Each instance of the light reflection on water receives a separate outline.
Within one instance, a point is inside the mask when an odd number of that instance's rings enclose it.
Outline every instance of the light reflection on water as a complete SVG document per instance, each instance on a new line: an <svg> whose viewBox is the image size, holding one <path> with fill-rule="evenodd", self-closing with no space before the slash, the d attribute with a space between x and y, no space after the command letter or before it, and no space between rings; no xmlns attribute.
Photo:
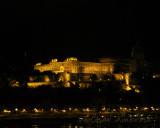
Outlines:
<svg viewBox="0 0 160 128"><path fill-rule="evenodd" d="M131 124L124 125L120 124L115 124L117 125L106 125L108 126L104 125L96 125L88 126L90 125L85 126L81 125L77 126L78 125L75 126L71 125L57 126L44 126L42 127L43 126L38 126L38 125L35 127L35 126L31 128L34 128L160 128L160 125L159 124L155 125L157 124L137 124L139 125Z"/></svg>
<svg viewBox="0 0 160 128"><path fill-rule="evenodd" d="M7 124L3 125L0 124L0 128L160 128L160 124L150 123L152 124L119 124L103 125L73 125L69 124L65 125L48 125L44 126L46 125L43 126L35 124L33 125L18 125L20 124L11 125Z"/></svg>

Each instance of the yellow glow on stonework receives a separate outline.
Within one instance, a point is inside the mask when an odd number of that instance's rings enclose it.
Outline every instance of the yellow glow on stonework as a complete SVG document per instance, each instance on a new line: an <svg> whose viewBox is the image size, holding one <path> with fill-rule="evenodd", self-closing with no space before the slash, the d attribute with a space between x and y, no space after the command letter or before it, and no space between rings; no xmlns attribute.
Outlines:
<svg viewBox="0 0 160 128"><path fill-rule="evenodd" d="M52 59L52 62L58 62L58 59Z"/></svg>
<svg viewBox="0 0 160 128"><path fill-rule="evenodd" d="M45 82L50 82L50 80L47 76L45 79Z"/></svg>
<svg viewBox="0 0 160 128"><path fill-rule="evenodd" d="M140 93L140 90L136 89L135 90L136 93Z"/></svg>
<svg viewBox="0 0 160 128"><path fill-rule="evenodd" d="M124 88L127 92L128 91L132 90L131 87L127 86Z"/></svg>
<svg viewBox="0 0 160 128"><path fill-rule="evenodd" d="M36 66L38 66L43 65L41 63L37 63Z"/></svg>
<svg viewBox="0 0 160 128"><path fill-rule="evenodd" d="M79 60L75 57L70 57L65 60L67 61L75 61Z"/></svg>
<svg viewBox="0 0 160 128"><path fill-rule="evenodd" d="M112 63L107 64L94 62L88 62L90 63L83 62L79 62L77 58L75 57L68 57L70 58L66 58L66 60L61 62L57 62L57 60L58 59L53 59L52 58L51 63L43 65L43 63L41 66L41 63L37 63L34 68L35 70L39 70L41 72L48 71L52 71L54 73L62 73L62 72L64 73L66 69L68 72L77 73L93 73L91 74L96 73L94 74L101 73L111 73L111 69L114 69L114 65L110 64ZM58 63L56 64L52 62L56 62ZM63 70L60 69L63 67ZM70 63L66 63L66 61L68 62ZM99 79L103 80L102 78ZM119 78L119 77L120 76L116 77ZM76 62L78 63L73 63ZM84 70L81 70L82 69Z"/></svg>
<svg viewBox="0 0 160 128"><path fill-rule="evenodd" d="M41 72L50 71L53 73L58 74L60 73L61 75L59 80L63 81L65 83L65 87L70 87L70 82L74 82L73 81L71 78L71 73L81 73L85 75L82 75L82 78L77 78L79 79L74 81L80 81L84 83L85 84L80 84L85 86L79 86L81 87L88 87L92 85L87 83L87 82L92 81L94 80L90 78L89 74L94 74L98 76L96 81L104 81L109 80L107 81L112 81L112 79L108 78L107 79L103 79L103 75L101 77L101 74L111 74L114 75L116 81L117 80L124 80L127 86L126 88L123 88L128 91L132 89L129 87L129 78L130 74L128 73L124 73L114 74L115 65L113 63L109 62L83 62L78 60L77 57L69 57L64 60L65 61L59 61L58 63L58 59L52 59L49 64L46 64L38 63L35 65L34 66L34 70L38 70ZM46 76L43 80L44 80L43 82L37 81L39 82L34 82L34 79L30 79L30 82L28 82L28 86L30 87L34 87L35 88L42 85L53 84L54 84L49 77ZM87 74L89 75L86 75Z"/></svg>

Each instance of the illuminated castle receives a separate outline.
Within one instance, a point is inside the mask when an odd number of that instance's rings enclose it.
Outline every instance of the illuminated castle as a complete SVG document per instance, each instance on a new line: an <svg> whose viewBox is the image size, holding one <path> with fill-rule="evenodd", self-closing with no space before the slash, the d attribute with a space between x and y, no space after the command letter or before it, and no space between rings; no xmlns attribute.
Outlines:
<svg viewBox="0 0 160 128"><path fill-rule="evenodd" d="M38 63L34 66L34 70L39 70L40 72L44 72L49 71L56 74L60 74L59 81L63 81L64 82L66 87L70 87L70 83L75 84L78 80L80 87L82 87L90 86L93 76L96 76L96 81L102 81L106 80L104 77L107 75L114 76L115 80L124 81L126 82L126 85L129 85L129 73L133 71L134 69L133 67L130 59L121 59L101 58L99 59L95 62L84 62L80 61L75 57L68 57L70 58L66 58L66 60L62 61L58 61L58 59L52 59L50 63L48 64L44 64ZM51 82L47 76L44 82L32 82L28 83L28 86L33 87L34 87L44 84L42 85L49 84L54 84L54 82ZM109 78L107 79L108 81L109 79Z"/></svg>
<svg viewBox="0 0 160 128"><path fill-rule="evenodd" d="M45 64L43 65L40 63L36 64L34 68L35 70L39 70L40 72L49 71L53 72L54 73L65 73L63 72L72 73L92 73L94 74L101 73L103 74L110 73L112 74L114 70L114 66L113 65L115 64L111 63L101 63L89 62L85 62L77 61L79 60L75 57L69 57L71 58L67 58L66 60L62 62L58 62L58 59L52 59L52 60L49 64Z"/></svg>

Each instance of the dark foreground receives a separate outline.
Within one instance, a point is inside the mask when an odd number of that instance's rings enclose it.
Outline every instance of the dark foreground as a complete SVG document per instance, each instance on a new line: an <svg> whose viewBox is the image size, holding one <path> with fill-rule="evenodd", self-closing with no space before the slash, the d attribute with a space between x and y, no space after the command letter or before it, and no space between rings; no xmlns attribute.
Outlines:
<svg viewBox="0 0 160 128"><path fill-rule="evenodd" d="M160 123L145 123L147 124L143 123L135 124L136 123L124 124L119 123L115 124L93 124L83 125L77 124L73 119L71 123L67 122L63 122L62 120L62 122L58 124L53 122L51 123L46 123L42 121L43 122L36 122L32 121L32 122L26 120L24 121L25 120L9 121L8 120L6 121L0 122L0 128L160 128Z"/></svg>
<svg viewBox="0 0 160 128"><path fill-rule="evenodd" d="M96 124L90 123L86 124L82 124L78 123L79 117L81 115L77 116L58 116L60 117L52 116L53 118L43 117L42 115L40 116L36 115L38 116L26 117L14 116L6 116L2 118L1 116L0 121L0 128L159 128L160 126L160 122L158 117L156 122L153 121L151 122L142 121L144 122L136 122L138 123L132 122L122 122L110 123ZM153 117L157 116L157 114L147 114L147 116L149 115ZM110 115L113 117L115 117L115 115ZM117 118L123 119L125 118L120 118L120 116ZM116 116L118 116L117 114Z"/></svg>

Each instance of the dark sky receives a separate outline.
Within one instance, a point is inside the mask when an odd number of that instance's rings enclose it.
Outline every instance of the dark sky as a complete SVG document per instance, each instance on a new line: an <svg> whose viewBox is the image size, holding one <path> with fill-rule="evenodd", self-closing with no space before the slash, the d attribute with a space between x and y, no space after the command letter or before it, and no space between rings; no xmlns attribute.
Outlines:
<svg viewBox="0 0 160 128"><path fill-rule="evenodd" d="M159 35L160 22L159 18L160 14L159 8L160 8L159 4L153 0L130 0L126 1L114 0L103 2L99 0L95 1L91 0L46 0L42 1L16 0L12 1L4 0L0 5L0 40L1 44L0 49L0 57L7 62L6 59L13 61L14 60L22 59L24 55L24 51L27 51L27 56L29 60L34 62L39 61L47 61L53 58L58 57L58 58L70 56L77 56L83 58L90 58L106 56L106 57L115 56L125 57L130 55L131 47L137 42L142 43L145 49L148 58L156 58L155 55L158 54L159 47L158 45L160 40Z"/></svg>

